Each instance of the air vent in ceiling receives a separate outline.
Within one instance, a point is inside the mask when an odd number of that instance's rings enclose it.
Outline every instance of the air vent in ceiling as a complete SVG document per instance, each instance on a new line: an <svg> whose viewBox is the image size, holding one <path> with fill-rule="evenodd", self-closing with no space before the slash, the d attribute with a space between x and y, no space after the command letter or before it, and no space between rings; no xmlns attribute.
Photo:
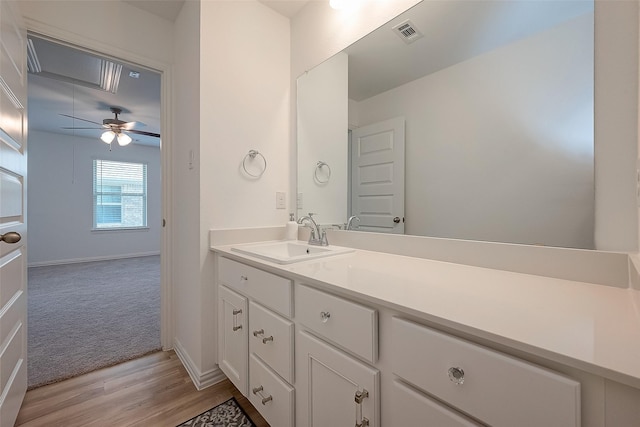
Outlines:
<svg viewBox="0 0 640 427"><path fill-rule="evenodd" d="M423 35L415 26L410 20L406 20L392 28L393 30L405 43L410 44L418 39L423 37Z"/></svg>
<svg viewBox="0 0 640 427"><path fill-rule="evenodd" d="M112 93L117 93L123 65L81 50L69 49L64 46L42 39L29 37L27 43L27 63L29 72L44 77L62 81Z"/></svg>

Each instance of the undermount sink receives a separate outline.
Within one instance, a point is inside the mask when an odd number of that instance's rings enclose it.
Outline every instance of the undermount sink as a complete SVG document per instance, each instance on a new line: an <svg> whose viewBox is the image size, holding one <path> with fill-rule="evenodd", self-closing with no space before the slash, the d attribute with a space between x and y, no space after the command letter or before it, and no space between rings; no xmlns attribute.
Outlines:
<svg viewBox="0 0 640 427"><path fill-rule="evenodd" d="M355 249L336 246L317 246L302 242L294 241L279 241L275 242L266 242L234 246L231 250L237 252L253 256L280 264L287 264L319 258L347 253L355 251Z"/></svg>

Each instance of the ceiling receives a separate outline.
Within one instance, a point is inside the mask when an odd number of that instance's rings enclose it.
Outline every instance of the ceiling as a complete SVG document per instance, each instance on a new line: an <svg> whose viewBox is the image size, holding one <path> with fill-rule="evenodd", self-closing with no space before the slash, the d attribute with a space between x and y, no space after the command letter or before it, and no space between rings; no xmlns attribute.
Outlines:
<svg viewBox="0 0 640 427"><path fill-rule="evenodd" d="M173 22L179 14L185 0L124 0L124 2ZM309 0L257 0L285 17L291 18L296 15Z"/></svg>
<svg viewBox="0 0 640 427"><path fill-rule="evenodd" d="M593 11L594 5L592 0L516 1L493 0L473 1L428 1L420 3L344 50L349 56L349 98L359 101L440 70L560 24L568 20ZM408 44L392 29L409 19L415 30L423 35Z"/></svg>

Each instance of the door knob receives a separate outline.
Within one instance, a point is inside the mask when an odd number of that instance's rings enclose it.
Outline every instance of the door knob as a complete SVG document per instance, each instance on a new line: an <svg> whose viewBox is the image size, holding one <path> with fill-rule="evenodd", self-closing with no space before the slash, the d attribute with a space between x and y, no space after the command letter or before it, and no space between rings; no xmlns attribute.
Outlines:
<svg viewBox="0 0 640 427"><path fill-rule="evenodd" d="M393 222L397 224L400 223L401 220L400 217L396 217L398 216L394 217Z"/></svg>
<svg viewBox="0 0 640 427"><path fill-rule="evenodd" d="M20 241L21 240L21 236L19 233L15 232L9 232L2 235L0 235L0 241L3 241L10 244L16 243Z"/></svg>

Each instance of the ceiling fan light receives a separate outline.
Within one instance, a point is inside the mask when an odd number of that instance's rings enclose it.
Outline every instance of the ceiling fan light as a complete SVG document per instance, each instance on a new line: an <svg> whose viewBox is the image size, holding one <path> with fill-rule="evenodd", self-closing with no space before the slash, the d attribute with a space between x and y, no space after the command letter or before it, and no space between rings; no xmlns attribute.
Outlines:
<svg viewBox="0 0 640 427"><path fill-rule="evenodd" d="M109 130L110 131L104 131L100 138L102 141L108 144L109 144L112 142L116 135L115 134L113 131Z"/></svg>
<svg viewBox="0 0 640 427"><path fill-rule="evenodd" d="M121 146L125 146L132 142L132 138L128 135L123 133L119 133L117 137L118 141L118 144Z"/></svg>

